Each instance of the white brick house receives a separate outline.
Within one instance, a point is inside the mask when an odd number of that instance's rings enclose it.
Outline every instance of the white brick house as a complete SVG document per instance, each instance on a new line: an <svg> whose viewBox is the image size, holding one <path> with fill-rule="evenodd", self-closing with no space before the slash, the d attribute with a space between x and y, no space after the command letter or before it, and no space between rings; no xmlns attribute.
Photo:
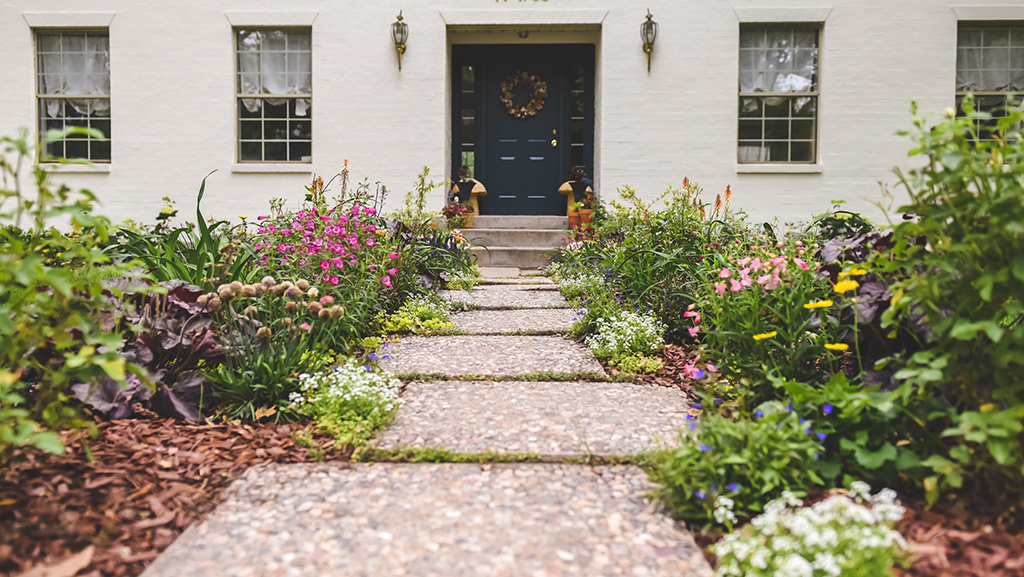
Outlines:
<svg viewBox="0 0 1024 577"><path fill-rule="evenodd" d="M0 5L0 132L86 122L107 132L109 140L69 143L63 153L93 157L96 168L65 170L64 181L96 192L111 218L151 218L168 195L188 214L201 178L217 168L207 185L206 213L222 217L265 212L270 197L299 198L312 173L331 176L347 158L356 178L386 183L394 206L425 164L436 178L450 178L466 163L491 191L484 212L557 212L551 195L573 164L586 165L600 194L614 198L614 188L627 183L650 197L687 176L713 195L731 184L736 204L757 219L805 220L839 197L876 216L869 203L881 199L878 181L893 182L892 167L905 159L909 143L894 132L910 126L909 104L917 99L924 114L939 115L965 89L989 92L991 100L1024 87L1024 6L1010 0L798 1L776 9L760 1L598 0L436 0L357 2L226 0L220 2L131 0L8 0ZM660 28L648 65L639 31L649 9ZM400 68L391 29L400 10L410 32ZM518 119L514 112L539 96L538 114ZM514 110L502 104L503 81Z"/></svg>

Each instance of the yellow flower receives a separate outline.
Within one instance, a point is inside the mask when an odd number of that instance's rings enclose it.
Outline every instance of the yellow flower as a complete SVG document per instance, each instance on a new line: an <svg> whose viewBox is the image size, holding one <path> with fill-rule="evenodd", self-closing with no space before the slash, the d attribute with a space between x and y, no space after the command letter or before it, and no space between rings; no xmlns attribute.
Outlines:
<svg viewBox="0 0 1024 577"><path fill-rule="evenodd" d="M832 300L825 300L821 301L818 301L805 304L802 306L806 309L812 309L825 308L833 305L834 304Z"/></svg>
<svg viewBox="0 0 1024 577"><path fill-rule="evenodd" d="M834 291L841 294L851 290L853 290L860 286L856 280L843 280L839 282L834 285Z"/></svg>
<svg viewBox="0 0 1024 577"><path fill-rule="evenodd" d="M845 351L849 349L849 345L842 343L829 343L824 345L826 349L838 351Z"/></svg>
<svg viewBox="0 0 1024 577"><path fill-rule="evenodd" d="M386 235L386 231L378 229L375 232L378 236L382 236Z"/></svg>
<svg viewBox="0 0 1024 577"><path fill-rule="evenodd" d="M245 220L249 218L249 216L245 215L238 215L238 218L242 219L240 220Z"/></svg>
<svg viewBox="0 0 1024 577"><path fill-rule="evenodd" d="M854 267L847 271L843 271L838 274L839 279L844 279L851 276L861 276L867 274L867 270L862 268Z"/></svg>
<svg viewBox="0 0 1024 577"><path fill-rule="evenodd" d="M772 332L757 334L752 337L756 341L772 338L777 336L777 331L770 331Z"/></svg>

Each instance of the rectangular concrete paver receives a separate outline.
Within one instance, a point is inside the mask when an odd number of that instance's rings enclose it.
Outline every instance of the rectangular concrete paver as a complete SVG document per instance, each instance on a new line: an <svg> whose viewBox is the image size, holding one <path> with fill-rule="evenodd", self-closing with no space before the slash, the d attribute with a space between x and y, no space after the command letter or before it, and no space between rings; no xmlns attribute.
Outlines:
<svg viewBox="0 0 1024 577"><path fill-rule="evenodd" d="M568 307L568 303L561 294L552 285L514 285L483 285L475 287L471 291L457 290L446 290L437 292L441 297L453 302L464 303L473 307L488 309L535 309L559 307Z"/></svg>
<svg viewBox="0 0 1024 577"><path fill-rule="evenodd" d="M405 337L383 349L387 357L380 360L380 368L398 374L418 373L451 376L475 375L484 376L506 376L529 375L544 371L567 374L606 374L587 346L558 336L501 336L461 335L457 336Z"/></svg>
<svg viewBox="0 0 1024 577"><path fill-rule="evenodd" d="M403 393L403 404L393 422L373 441L379 449L403 446L444 448L461 453L497 452L506 453L535 453L542 456L583 456L589 453L602 456L634 454L647 449L678 444L678 429L684 425L689 404L680 389L627 383L581 382L527 382L511 381L489 382L446 381L427 383L409 383Z"/></svg>
<svg viewBox="0 0 1024 577"><path fill-rule="evenodd" d="M451 316L451 321L456 329L471 334L498 335L529 331L551 333L563 333L568 331L579 314L579 309L536 309L532 310L482 310L459 312Z"/></svg>
<svg viewBox="0 0 1024 577"><path fill-rule="evenodd" d="M276 465L251 469L228 489L225 501L202 523L189 529L143 573L144 577L420 576L424 577L579 576L629 575L634 576L710 577L712 571L690 535L645 497L652 486L640 468L622 466L427 464L383 464L347 466L316 464L308 465Z"/></svg>

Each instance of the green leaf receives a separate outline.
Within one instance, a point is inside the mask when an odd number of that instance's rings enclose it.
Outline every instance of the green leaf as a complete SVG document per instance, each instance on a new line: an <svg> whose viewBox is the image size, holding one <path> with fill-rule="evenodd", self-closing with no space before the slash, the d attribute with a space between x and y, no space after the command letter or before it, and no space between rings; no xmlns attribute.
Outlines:
<svg viewBox="0 0 1024 577"><path fill-rule="evenodd" d="M33 434L30 440L31 444L39 449L52 454L61 455L65 453L65 447L57 434L47 431L41 431Z"/></svg>
<svg viewBox="0 0 1024 577"><path fill-rule="evenodd" d="M1012 269L1013 275L1019 280L1024 281L1024 258L1020 258L1014 262Z"/></svg>
<svg viewBox="0 0 1024 577"><path fill-rule="evenodd" d="M988 450L999 465L1006 465L1013 461L1011 454L1010 443L1008 439L1002 438L990 438L987 443Z"/></svg>
<svg viewBox="0 0 1024 577"><path fill-rule="evenodd" d="M963 463L967 463L970 459L970 452L966 446L962 445L958 445L949 450L950 456L959 461Z"/></svg>

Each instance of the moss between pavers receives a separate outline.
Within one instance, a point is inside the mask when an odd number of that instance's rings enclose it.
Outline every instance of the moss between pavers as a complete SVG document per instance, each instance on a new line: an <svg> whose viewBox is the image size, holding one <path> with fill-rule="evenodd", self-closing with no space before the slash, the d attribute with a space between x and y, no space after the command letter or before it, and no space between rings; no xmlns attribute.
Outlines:
<svg viewBox="0 0 1024 577"><path fill-rule="evenodd" d="M410 382L458 381L498 381L553 382L567 382L571 381L590 382L632 382L634 375L622 373L618 375L611 376L588 372L574 373L565 373L546 371L517 375L475 375L471 374L457 375L447 375L443 373L421 373L413 372L397 373L396 377L403 381Z"/></svg>
<svg viewBox="0 0 1024 577"><path fill-rule="evenodd" d="M645 465L649 459L644 455L609 455L605 456L595 455L573 456L541 456L534 453L503 453L492 451L476 453L458 453L444 448L432 447L412 447L405 446L388 449L365 448L356 450L352 457L356 462L405 463L476 463L480 464L499 463L533 463L556 464L601 465Z"/></svg>

